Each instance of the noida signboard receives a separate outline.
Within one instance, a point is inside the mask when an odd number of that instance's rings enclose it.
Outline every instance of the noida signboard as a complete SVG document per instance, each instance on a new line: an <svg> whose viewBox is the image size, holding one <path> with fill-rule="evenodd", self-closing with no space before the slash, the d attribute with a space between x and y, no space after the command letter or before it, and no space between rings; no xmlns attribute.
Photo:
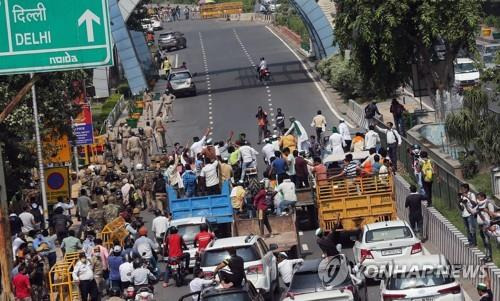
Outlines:
<svg viewBox="0 0 500 301"><path fill-rule="evenodd" d="M108 0L0 0L0 74L5 74L54 71L113 65Z"/></svg>

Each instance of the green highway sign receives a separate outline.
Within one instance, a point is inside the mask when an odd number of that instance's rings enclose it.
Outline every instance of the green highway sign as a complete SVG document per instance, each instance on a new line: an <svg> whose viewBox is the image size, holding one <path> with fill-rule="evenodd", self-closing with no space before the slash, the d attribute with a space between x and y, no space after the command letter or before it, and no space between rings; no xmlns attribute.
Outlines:
<svg viewBox="0 0 500 301"><path fill-rule="evenodd" d="M110 20L107 0L0 0L0 74L40 72L86 68L91 68L113 64L112 45L110 29Z"/></svg>

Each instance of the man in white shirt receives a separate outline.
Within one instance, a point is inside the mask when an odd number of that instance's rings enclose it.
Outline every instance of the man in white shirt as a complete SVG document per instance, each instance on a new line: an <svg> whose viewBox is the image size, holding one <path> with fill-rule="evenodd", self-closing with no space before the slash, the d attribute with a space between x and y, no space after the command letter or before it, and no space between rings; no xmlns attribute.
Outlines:
<svg viewBox="0 0 500 301"><path fill-rule="evenodd" d="M321 143L321 138L322 134L326 129L326 124L327 126L326 119L322 114L322 112L323 111L319 110L317 111L317 115L312 119L311 126L315 128L316 132L316 138L318 143Z"/></svg>
<svg viewBox="0 0 500 301"><path fill-rule="evenodd" d="M128 261L123 262L119 267L121 286L122 289L129 287L131 283L131 279L132 273L134 269L131 256L126 256L127 260Z"/></svg>
<svg viewBox="0 0 500 301"><path fill-rule="evenodd" d="M90 300L97 300L100 293L98 289L97 284L94 278L93 267L91 261L87 259L84 253L81 253L79 257L79 261L76 263L72 273L73 280L79 284L80 294L82 300L87 300L90 293Z"/></svg>
<svg viewBox="0 0 500 301"><path fill-rule="evenodd" d="M392 163L393 169L395 172L397 169L397 147L401 145L402 141L402 139L400 135L394 127L392 122L387 122L386 126L387 124L388 129L384 129L377 126L376 125L377 130L385 134L388 148L388 154L390 158Z"/></svg>
<svg viewBox="0 0 500 301"><path fill-rule="evenodd" d="M239 148L241 160L242 162L242 170L240 180L240 182L243 182L246 174L246 169L251 167L255 167L257 162L256 161L256 157L259 153L253 148L247 144L245 144Z"/></svg>
<svg viewBox="0 0 500 301"><path fill-rule="evenodd" d="M208 194L211 195L219 194L220 192L219 186L218 167L219 161L217 160L213 161L215 162L210 163L206 157L205 160L205 165L201 170L200 176L204 178L205 180L205 184L207 191Z"/></svg>
<svg viewBox="0 0 500 301"><path fill-rule="evenodd" d="M262 152L264 156L264 160L267 165L269 165L272 157L275 157L275 153L274 155L275 150L271 140L268 138L267 138L263 140L265 144L262 149Z"/></svg>
<svg viewBox="0 0 500 301"><path fill-rule="evenodd" d="M366 132L365 137L365 150L368 150L372 148L376 148L379 143L380 145L380 138L378 133L374 131L375 127L372 125L370 125L369 128L368 132Z"/></svg>
<svg viewBox="0 0 500 301"><path fill-rule="evenodd" d="M477 202L475 194L470 191L468 183L463 183L460 188L461 193L460 197L459 206L462 212L461 215L466 229L469 246L473 247L477 245L476 236L476 221L472 213L473 209L477 206Z"/></svg>
<svg viewBox="0 0 500 301"><path fill-rule="evenodd" d="M351 147L352 139L351 137L349 128L345 121L341 119L339 122L339 127L338 125L339 132L342 136L344 141L344 152L349 152Z"/></svg>
<svg viewBox="0 0 500 301"><path fill-rule="evenodd" d="M282 214L282 211L286 208L290 207L294 208L297 198L295 190L295 185L290 179L288 175L285 175L283 182L276 187L276 192L281 195L282 200L279 204L278 208L277 209L277 215Z"/></svg>
<svg viewBox="0 0 500 301"><path fill-rule="evenodd" d="M74 207L74 203L70 199L69 202L66 202L63 197L59 196L57 199L58 202L55 204L53 208L54 210L59 207L62 207L64 216L65 215L70 216L71 214L70 210Z"/></svg>
<svg viewBox="0 0 500 301"><path fill-rule="evenodd" d="M26 234L30 231L36 229L38 225L35 221L35 219L32 213L30 213L30 207L26 206L24 210L19 216L23 224L22 229L22 233Z"/></svg>
<svg viewBox="0 0 500 301"><path fill-rule="evenodd" d="M152 221L152 231L155 235L157 242L161 243L163 240L163 238L169 227L170 223L169 219L164 215L163 215L161 211L157 209L156 211L155 209L155 216L156 216Z"/></svg>
<svg viewBox="0 0 500 301"><path fill-rule="evenodd" d="M210 130L208 127L205 132L205 133L201 139L198 137L193 137L193 143L190 148L191 156L192 158L196 158L197 154L201 152L206 141L207 137L210 132Z"/></svg>
<svg viewBox="0 0 500 301"><path fill-rule="evenodd" d="M278 270L281 277L286 287L289 287L290 284L292 279L293 275L294 266L297 264L301 264L305 261L304 260L300 258L300 259L289 260L287 254L281 251L278 255Z"/></svg>
<svg viewBox="0 0 500 301"><path fill-rule="evenodd" d="M191 294L192 293L196 292L200 292L206 287L212 284L216 280L206 279L205 280L205 275L202 269L197 269L194 274L196 276L189 284ZM199 296L200 295L192 295L193 301L197 301Z"/></svg>

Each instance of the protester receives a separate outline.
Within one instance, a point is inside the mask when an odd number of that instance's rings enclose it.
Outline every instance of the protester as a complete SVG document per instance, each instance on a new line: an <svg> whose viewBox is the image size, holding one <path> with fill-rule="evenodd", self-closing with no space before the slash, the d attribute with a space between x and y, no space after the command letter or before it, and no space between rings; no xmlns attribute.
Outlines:
<svg viewBox="0 0 500 301"><path fill-rule="evenodd" d="M277 214L280 215L282 214L284 209L289 208L293 209L294 211L296 200L297 202L297 198L295 190L295 184L290 180L289 176L285 176L283 182L279 184L276 188L276 192L280 194L282 200L279 204L278 208L277 209Z"/></svg>
<svg viewBox="0 0 500 301"><path fill-rule="evenodd" d="M393 98L391 102L390 111L390 113L392 113L395 126L397 131L404 134L403 114L406 110L404 106L398 102L396 98Z"/></svg>
<svg viewBox="0 0 500 301"><path fill-rule="evenodd" d="M257 210L257 215L259 222L260 235L266 237L272 237L272 231L267 215L268 204L266 201L266 195L267 191L263 186L255 196L253 202L254 208L258 209ZM270 234L264 235L264 226L266 227L269 233Z"/></svg>
<svg viewBox="0 0 500 301"><path fill-rule="evenodd" d="M91 263L87 258L84 253L81 253L78 260L73 269L72 275L73 281L77 282L79 287L81 300L84 301L90 300L91 301L100 301L99 291L94 276L93 267Z"/></svg>
<svg viewBox="0 0 500 301"><path fill-rule="evenodd" d="M280 252L277 257L278 261L278 270L283 282L286 287L289 287L294 273L294 266L298 264L302 264L305 260L301 258L297 259L288 259L288 255L284 252Z"/></svg>
<svg viewBox="0 0 500 301"><path fill-rule="evenodd" d="M413 230L420 239L422 239L423 229L422 203L425 201L425 197L417 192L417 187L413 185L410 185L410 194L406 198L405 204L405 208L408 208L410 225Z"/></svg>
<svg viewBox="0 0 500 301"><path fill-rule="evenodd" d="M435 168L434 170L434 165L431 160L428 156L428 154L426 151L422 151L420 157L421 157L420 162L420 168L422 176L422 184L428 204L428 206L432 206L432 187Z"/></svg>
<svg viewBox="0 0 500 301"><path fill-rule="evenodd" d="M322 115L322 111L318 109L317 114L315 117L314 116L311 123L311 127L314 127L315 129L316 134L317 142L321 144L321 137L323 132L325 132L327 123L326 122L326 118Z"/></svg>
<svg viewBox="0 0 500 301"><path fill-rule="evenodd" d="M375 116L377 115L381 116L382 114L380 113L376 104L376 102L375 100L373 101L365 107L364 111L365 115L365 119L367 120L368 124L368 126L376 124L375 123Z"/></svg>

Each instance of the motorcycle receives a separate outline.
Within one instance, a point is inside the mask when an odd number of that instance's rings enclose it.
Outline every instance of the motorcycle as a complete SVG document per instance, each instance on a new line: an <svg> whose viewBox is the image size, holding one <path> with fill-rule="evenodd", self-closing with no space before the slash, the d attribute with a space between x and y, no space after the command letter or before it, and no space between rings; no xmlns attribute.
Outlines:
<svg viewBox="0 0 500 301"><path fill-rule="evenodd" d="M260 81L270 81L271 79L271 74L268 68L267 67L265 68L261 68L263 69L257 68L258 77Z"/></svg>
<svg viewBox="0 0 500 301"><path fill-rule="evenodd" d="M150 301L154 300L154 297L153 292L150 288L144 287L140 287L142 288L139 288L135 296L135 301Z"/></svg>
<svg viewBox="0 0 500 301"><path fill-rule="evenodd" d="M175 258L168 258L168 264L174 280L177 287L184 285L184 282L186 274L184 266L184 261L183 259L178 257L173 257Z"/></svg>

